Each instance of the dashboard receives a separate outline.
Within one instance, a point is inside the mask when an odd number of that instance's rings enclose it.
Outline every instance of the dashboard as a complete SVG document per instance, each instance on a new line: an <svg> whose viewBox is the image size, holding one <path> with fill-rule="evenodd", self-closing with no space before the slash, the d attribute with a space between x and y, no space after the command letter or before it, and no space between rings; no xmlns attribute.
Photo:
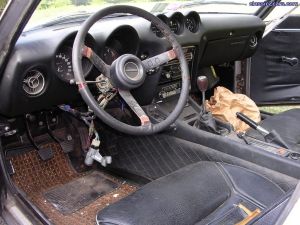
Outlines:
<svg viewBox="0 0 300 225"><path fill-rule="evenodd" d="M81 101L76 85L72 85L74 77L72 65L72 46L80 24L64 24L23 32L16 44L6 68L0 79L0 94L5 97L0 103L0 114L10 117L45 109L64 103L76 103ZM199 14L193 10L186 12L177 12L157 15L163 22L167 24L176 37L177 41L182 45L190 70L192 80L197 76L199 68L243 59L251 56L255 51L264 31L265 26L262 20L255 16L249 15L227 14ZM128 53L133 54L143 60L168 50L172 48L154 24L135 16L125 15L127 16L105 18L95 24L90 30L85 40L85 44L93 49L106 63L110 64L121 55ZM132 92L141 105L149 104L155 99L163 99L180 92L180 67L176 59L160 67L147 72L148 76L142 86ZM87 80L94 80L101 74L88 59L83 57L82 62L84 74Z"/></svg>

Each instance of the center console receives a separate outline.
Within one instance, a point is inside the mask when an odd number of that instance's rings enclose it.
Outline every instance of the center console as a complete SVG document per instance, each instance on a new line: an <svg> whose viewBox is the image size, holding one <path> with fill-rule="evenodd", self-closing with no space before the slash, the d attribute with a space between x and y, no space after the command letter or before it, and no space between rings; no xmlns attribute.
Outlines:
<svg viewBox="0 0 300 225"><path fill-rule="evenodd" d="M181 71L180 64L177 58L166 63L163 67L156 94L152 105L149 106L147 111L149 116L158 121L164 120L172 111L175 107L177 103L179 95L181 91ZM192 124L196 119L199 111L199 107L189 101L188 101L184 109L179 118L181 120L187 123ZM183 48L184 54L187 61L189 68L191 77L194 65L196 50L196 46L187 46Z"/></svg>
<svg viewBox="0 0 300 225"><path fill-rule="evenodd" d="M155 99L155 101L161 101L166 99L172 96L179 94L181 89L181 70L180 65L178 59L175 59L168 62L168 63L163 66L161 76L159 83L158 90ZM196 48L195 46L189 46L183 48L184 53L186 60L187 60L190 72L193 70L193 65Z"/></svg>

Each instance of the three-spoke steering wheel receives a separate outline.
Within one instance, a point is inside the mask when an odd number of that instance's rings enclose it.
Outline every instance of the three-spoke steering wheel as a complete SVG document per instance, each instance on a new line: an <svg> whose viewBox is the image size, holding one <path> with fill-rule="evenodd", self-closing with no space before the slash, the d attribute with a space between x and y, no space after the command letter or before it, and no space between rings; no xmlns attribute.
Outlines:
<svg viewBox="0 0 300 225"><path fill-rule="evenodd" d="M178 42L168 26L162 22L159 18L144 10L131 6L119 6L108 7L97 12L88 18L82 25L76 36L73 47L72 60L75 80L82 98L98 117L105 123L118 131L134 135L149 135L163 130L170 126L179 116L186 104L189 92L190 79L188 66L181 46ZM111 66L107 65L92 49L84 45L85 38L91 26L104 17L116 13L127 13L141 17L153 23L162 33L171 45L173 49L142 61L134 55L128 54L121 55L113 62ZM155 124L152 123L147 115L131 94L130 90L141 86L145 80L147 70L158 67L177 57L181 66L182 86L178 102L174 109L165 120ZM97 102L87 86L83 73L81 60L83 56L87 57L101 73L109 79L112 85L116 88L123 99L139 118L141 122L141 126L131 126L116 119L106 112Z"/></svg>

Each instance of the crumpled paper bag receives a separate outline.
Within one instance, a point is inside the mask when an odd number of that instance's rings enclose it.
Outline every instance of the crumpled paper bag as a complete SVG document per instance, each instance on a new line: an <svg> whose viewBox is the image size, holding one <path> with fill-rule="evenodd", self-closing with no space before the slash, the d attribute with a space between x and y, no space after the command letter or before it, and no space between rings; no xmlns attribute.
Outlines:
<svg viewBox="0 0 300 225"><path fill-rule="evenodd" d="M240 112L244 114L250 118L254 121L258 123L261 121L260 111L254 102L250 98L245 95L241 94L235 94L230 91L224 87L219 86L214 89L214 95L210 99L206 101L206 106L209 111L213 114L213 116L225 122L232 124L236 132L243 132L250 128L248 125L237 118L236 112Z"/></svg>

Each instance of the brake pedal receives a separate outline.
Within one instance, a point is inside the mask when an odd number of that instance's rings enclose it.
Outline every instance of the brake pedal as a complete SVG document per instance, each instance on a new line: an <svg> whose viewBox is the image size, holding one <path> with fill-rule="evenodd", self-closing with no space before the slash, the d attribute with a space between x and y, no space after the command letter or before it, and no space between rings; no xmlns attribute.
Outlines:
<svg viewBox="0 0 300 225"><path fill-rule="evenodd" d="M64 153L69 153L73 151L74 149L74 144L72 140L67 140L65 141L59 142L60 145Z"/></svg>
<svg viewBox="0 0 300 225"><path fill-rule="evenodd" d="M54 135L50 127L49 120L48 121L48 117L46 114L45 119L47 132L52 139L57 143L59 144L63 152L66 153L72 152L74 148L74 141L71 135L69 134L67 134L67 136L65 140L61 140Z"/></svg>

